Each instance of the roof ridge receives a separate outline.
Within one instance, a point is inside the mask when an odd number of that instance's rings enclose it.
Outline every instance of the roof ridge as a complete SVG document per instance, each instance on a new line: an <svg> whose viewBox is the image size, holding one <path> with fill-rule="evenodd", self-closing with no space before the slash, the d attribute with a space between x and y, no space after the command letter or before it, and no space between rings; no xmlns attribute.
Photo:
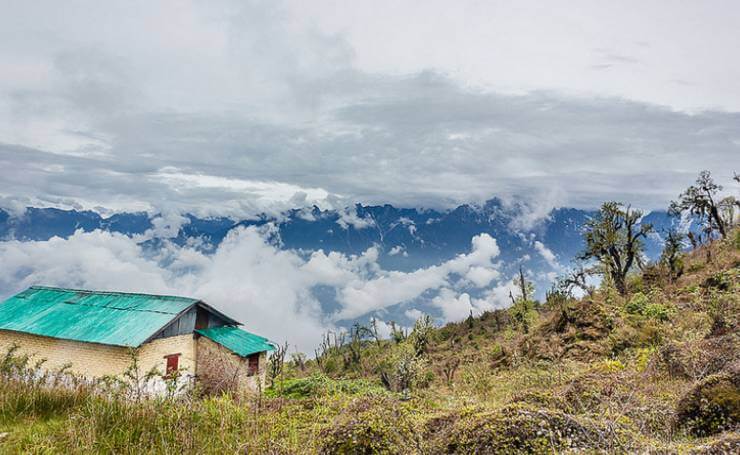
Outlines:
<svg viewBox="0 0 740 455"><path fill-rule="evenodd" d="M39 285L33 285L28 289L38 289L53 290L74 292L78 293L93 294L120 295L131 295L148 296L152 297L180 299L192 301L193 303L203 301L197 298L164 294L156 294L136 292L108 291L88 290L84 289L66 288L49 286Z"/></svg>
<svg viewBox="0 0 740 455"><path fill-rule="evenodd" d="M126 311L133 312L131 311L146 313L154 313L172 315L179 315L182 311L175 313L164 311L159 311L146 309L132 308L122 308L114 306L101 306L86 304L87 303L71 302L65 301L64 304L76 305L81 306L92 308L103 308L111 310L122 311ZM191 306L198 302L194 302L193 304L187 307L188 309L193 307Z"/></svg>

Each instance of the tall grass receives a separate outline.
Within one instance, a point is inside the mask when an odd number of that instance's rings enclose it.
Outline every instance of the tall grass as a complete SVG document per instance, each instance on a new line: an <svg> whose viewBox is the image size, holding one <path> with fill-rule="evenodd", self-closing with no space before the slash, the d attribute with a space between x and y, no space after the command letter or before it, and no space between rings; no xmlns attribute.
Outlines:
<svg viewBox="0 0 740 455"><path fill-rule="evenodd" d="M119 381L112 389L109 381L89 382L64 372L45 372L40 362L32 363L28 356L19 355L16 348L12 348L0 359L0 433L9 433L5 440L0 442L0 451L23 453L118 453L125 454L158 453L301 453L309 449L302 426L316 418L296 419L301 410L273 409L263 413L260 407L280 404L282 400L261 400L237 399L231 396L199 397L196 392L143 400L131 398L138 396L121 389Z"/></svg>

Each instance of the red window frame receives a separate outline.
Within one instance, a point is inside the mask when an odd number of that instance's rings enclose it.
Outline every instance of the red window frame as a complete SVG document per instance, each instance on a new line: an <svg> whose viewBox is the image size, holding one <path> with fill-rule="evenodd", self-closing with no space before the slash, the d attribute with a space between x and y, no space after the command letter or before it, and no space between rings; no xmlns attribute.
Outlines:
<svg viewBox="0 0 740 455"><path fill-rule="evenodd" d="M164 358L166 361L165 377L172 377L179 369L179 359L181 355L180 353L175 354L165 355Z"/></svg>

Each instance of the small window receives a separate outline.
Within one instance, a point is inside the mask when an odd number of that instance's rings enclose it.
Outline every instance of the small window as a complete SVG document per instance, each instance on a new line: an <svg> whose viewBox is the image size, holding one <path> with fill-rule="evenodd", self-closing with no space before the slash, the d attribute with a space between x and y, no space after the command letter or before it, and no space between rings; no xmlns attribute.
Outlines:
<svg viewBox="0 0 740 455"><path fill-rule="evenodd" d="M165 356L164 357L166 360L166 367L165 376L170 377L177 373L179 369L179 360L180 354L174 354Z"/></svg>
<svg viewBox="0 0 740 455"><path fill-rule="evenodd" d="M248 362L247 375L251 376L255 375L259 373L259 360L260 354L259 353L248 356L247 361Z"/></svg>

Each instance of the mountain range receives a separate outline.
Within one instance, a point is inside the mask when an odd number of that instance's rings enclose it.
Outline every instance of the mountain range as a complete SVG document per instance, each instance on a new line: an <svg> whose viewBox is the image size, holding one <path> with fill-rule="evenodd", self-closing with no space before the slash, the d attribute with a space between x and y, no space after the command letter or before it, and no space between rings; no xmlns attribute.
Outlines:
<svg viewBox="0 0 740 455"><path fill-rule="evenodd" d="M308 253L319 249L357 255L374 246L380 251L378 262L387 270L409 271L437 264L469 251L472 237L485 232L495 238L501 252L498 258L503 274L513 275L521 264L528 272L541 296L554 275L566 269L583 247L582 228L595 211L572 208L557 208L534 221L527 206L519 204L504 204L500 199L492 199L481 205L464 204L450 210L434 210L411 208L398 208L391 205L373 206L359 204L340 210L322 210L317 207L291 210L279 217L263 215L241 220L224 217L200 217L190 214L183 215L169 235L172 242L183 245L197 238L199 248L206 250L216 248L231 230L241 227L273 225L274 244L282 248ZM133 236L142 234L142 243L149 248L156 248L162 239L152 235L146 236L165 220L159 213L154 215L144 212L124 213L102 216L98 212L28 207L23 215L17 216L0 209L0 240L46 240L54 236L65 238L80 230L88 232L98 229ZM662 247L661 233L675 221L662 210L646 213L642 221L653 224L657 232L646 241L646 255L653 260L658 256Z"/></svg>

